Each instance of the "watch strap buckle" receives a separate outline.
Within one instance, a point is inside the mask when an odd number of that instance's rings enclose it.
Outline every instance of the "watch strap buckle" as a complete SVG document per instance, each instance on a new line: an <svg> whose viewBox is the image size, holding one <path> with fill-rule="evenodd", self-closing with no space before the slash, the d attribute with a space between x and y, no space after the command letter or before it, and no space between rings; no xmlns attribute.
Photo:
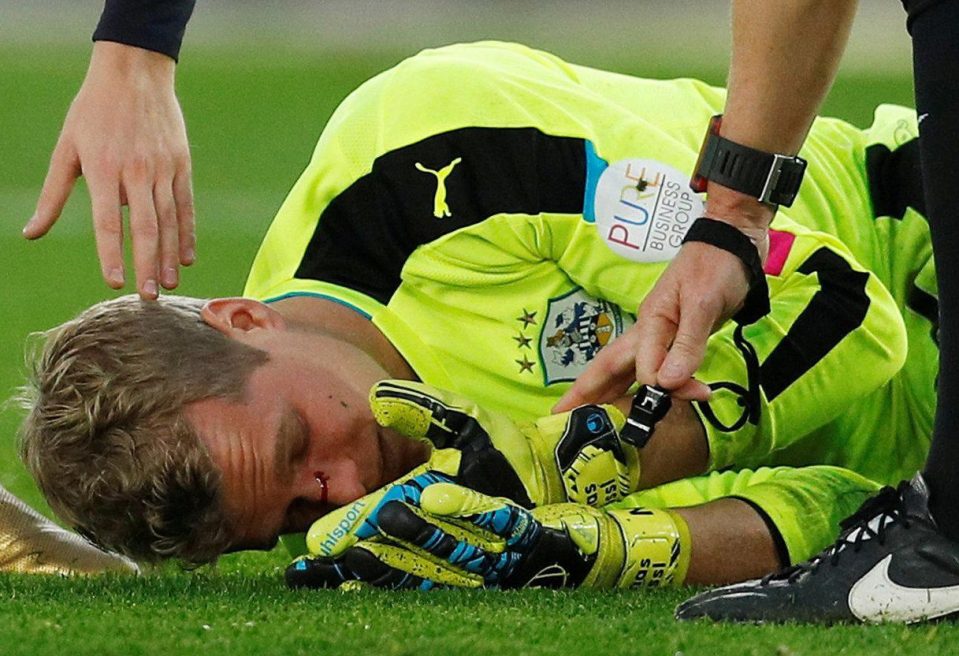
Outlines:
<svg viewBox="0 0 959 656"><path fill-rule="evenodd" d="M794 201L799 185L794 179L802 180L806 166L806 160L799 157L779 154L772 154L772 160L766 180L758 197L759 201L768 204L790 206Z"/></svg>

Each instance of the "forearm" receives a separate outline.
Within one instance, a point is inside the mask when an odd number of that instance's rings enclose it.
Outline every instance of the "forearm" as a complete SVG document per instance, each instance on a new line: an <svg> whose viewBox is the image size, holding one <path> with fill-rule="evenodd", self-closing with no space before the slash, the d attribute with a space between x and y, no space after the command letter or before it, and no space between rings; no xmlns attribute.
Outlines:
<svg viewBox="0 0 959 656"><path fill-rule="evenodd" d="M764 151L791 155L797 153L833 80L850 31L857 4L856 0L797 0L773 2L766 0L734 0L733 5L733 40L727 99L721 133L732 141ZM747 196L711 182L708 188L707 215L743 226L766 228L776 210Z"/></svg>
<svg viewBox="0 0 959 656"><path fill-rule="evenodd" d="M175 60L177 59L186 27L195 5L195 0L106 0L105 7L93 36L93 41L110 41L161 53Z"/></svg>
<svg viewBox="0 0 959 656"><path fill-rule="evenodd" d="M697 404L705 424L709 449L709 468L750 467L783 461L783 452L843 414L877 388L889 381L901 368L906 354L905 329L894 299L874 274L867 273L837 241L819 234L799 232L775 234L781 253L791 236L790 252L780 276L770 276L772 311L739 339L735 326L726 326L710 338L705 362L696 374L717 390L708 402ZM829 433L828 439L843 440L844 435ZM794 464L812 464L794 455ZM817 441L827 439L827 433L818 433Z"/></svg>
<svg viewBox="0 0 959 656"><path fill-rule="evenodd" d="M701 474L707 471L709 456L708 443L705 430L690 402L674 400L672 407L666 417L657 425L657 429L641 453L641 473L639 489L646 489L672 481Z"/></svg>
<svg viewBox="0 0 959 656"><path fill-rule="evenodd" d="M805 560L836 539L840 521L851 514L863 501L878 489L877 484L849 470L825 465L799 468L785 467L716 472L702 477L688 478L632 495L616 507L622 509L669 509L684 519L688 530L691 557L685 581L691 584L716 584L761 576L784 566Z"/></svg>

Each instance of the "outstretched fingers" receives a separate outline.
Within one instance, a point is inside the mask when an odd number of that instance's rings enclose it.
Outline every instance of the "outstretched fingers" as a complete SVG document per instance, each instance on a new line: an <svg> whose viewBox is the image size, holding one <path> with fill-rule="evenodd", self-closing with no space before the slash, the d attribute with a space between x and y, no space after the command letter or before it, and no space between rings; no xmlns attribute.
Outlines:
<svg viewBox="0 0 959 656"><path fill-rule="evenodd" d="M139 294L144 300L152 300L157 298L159 292L158 281L158 257L160 250L160 230L152 186L147 178L152 179L152 174L138 169L124 177L123 184L129 207L129 220L133 246L133 260Z"/></svg>
<svg viewBox="0 0 959 656"><path fill-rule="evenodd" d="M513 548L519 545L526 545L534 541L539 525L530 512L506 499L491 497L470 488L446 482L440 482L426 487L421 494L419 507L430 516L459 521L459 525L468 526L473 534L484 537L488 540L487 549Z"/></svg>
<svg viewBox="0 0 959 656"><path fill-rule="evenodd" d="M357 580L357 576L342 562L342 558L336 558L303 556L293 561L287 568L284 576L287 586L291 588L336 588L348 581Z"/></svg>
<svg viewBox="0 0 959 656"><path fill-rule="evenodd" d="M61 138L56 145L34 214L23 228L23 235L28 239L36 239L45 235L59 218L81 172L79 159L73 149Z"/></svg>
<svg viewBox="0 0 959 656"><path fill-rule="evenodd" d="M196 258L196 233L195 214L189 158L176 174L173 181L173 192L176 208L176 216L178 235L179 259L180 264L184 266L192 265Z"/></svg>
<svg viewBox="0 0 959 656"><path fill-rule="evenodd" d="M509 578L537 543L543 528L528 511L505 500L486 496L471 489L447 482L430 482L423 478L424 486L414 493L395 494L377 504L374 512L363 517L357 516L352 527L338 524L341 531L352 531L356 539L344 543L345 549L315 549L315 540L310 548L315 555L296 560L287 569L286 580L289 587L336 588L354 582L390 589L431 589L437 587L495 587L509 584ZM370 530L357 530L360 522ZM308 536L308 546L316 536Z"/></svg>
<svg viewBox="0 0 959 656"><path fill-rule="evenodd" d="M344 589L352 585L366 585L391 590L412 589L427 590L439 587L479 587L483 583L463 577L454 578L412 553L399 547L371 541L363 541L337 558L303 556L288 566L284 576L287 586L293 588L332 589Z"/></svg>
<svg viewBox="0 0 959 656"><path fill-rule="evenodd" d="M441 560L432 558L406 546L399 546L386 542L364 541L345 554L346 563L355 572L360 580L376 587L391 589L413 589L426 590L449 587L466 588L478 588L483 586L484 582L481 576L458 570Z"/></svg>
<svg viewBox="0 0 959 656"><path fill-rule="evenodd" d="M125 283L123 244L123 220L121 208L121 197L119 184L115 176L91 172L86 175L92 209L95 240L103 278L111 288L117 289L122 288Z"/></svg>
<svg viewBox="0 0 959 656"><path fill-rule="evenodd" d="M176 202L174 198L173 183L173 177L160 176L154 184L153 195L159 232L159 283L166 289L175 289L179 283L179 276L178 267L180 263L179 243L179 232Z"/></svg>
<svg viewBox="0 0 959 656"><path fill-rule="evenodd" d="M386 505L381 511L379 520L380 530L384 537L408 548L413 555L432 563L436 569L430 578L447 583L463 585L462 580L458 583L442 578L447 569L455 573L455 578L465 577L466 581L473 581L472 588L477 584L496 585L512 568L515 555L503 552L502 543L498 543L466 528L444 521L440 518L421 512L411 505L395 502Z"/></svg>

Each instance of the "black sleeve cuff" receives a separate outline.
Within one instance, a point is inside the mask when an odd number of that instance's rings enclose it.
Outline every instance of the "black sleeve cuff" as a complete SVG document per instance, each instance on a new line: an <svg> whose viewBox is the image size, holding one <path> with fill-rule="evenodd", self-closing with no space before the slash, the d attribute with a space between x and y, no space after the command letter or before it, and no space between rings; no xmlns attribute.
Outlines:
<svg viewBox="0 0 959 656"><path fill-rule="evenodd" d="M195 7L195 0L106 0L104 9L97 27L93 35L93 41L111 41L138 47L165 54L177 60L187 24Z"/></svg>

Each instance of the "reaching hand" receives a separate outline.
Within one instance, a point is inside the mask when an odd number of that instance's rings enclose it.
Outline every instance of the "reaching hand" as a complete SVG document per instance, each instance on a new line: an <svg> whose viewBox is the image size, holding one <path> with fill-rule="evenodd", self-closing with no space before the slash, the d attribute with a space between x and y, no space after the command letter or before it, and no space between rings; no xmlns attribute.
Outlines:
<svg viewBox="0 0 959 656"><path fill-rule="evenodd" d="M195 260L195 233L190 156L184 121L174 90L175 61L164 55L121 44L102 41L95 43L88 73L66 116L34 214L22 232L28 240L44 236L58 219L79 175L85 176L90 194L97 247L103 278L113 289L124 286L122 206L128 205L137 287L142 298L153 299L158 295L158 283L170 290L179 283L178 265L189 265Z"/></svg>
<svg viewBox="0 0 959 656"><path fill-rule="evenodd" d="M750 289L749 273L739 257L713 245L696 241L685 243L638 308L637 323L623 335L602 350L554 407L554 412L562 412L581 404L607 402L623 395L634 382L664 388L674 398L684 400L708 400L710 388L693 377L703 360L709 335L741 308ZM768 233L764 228L747 232L763 261L768 251Z"/></svg>

